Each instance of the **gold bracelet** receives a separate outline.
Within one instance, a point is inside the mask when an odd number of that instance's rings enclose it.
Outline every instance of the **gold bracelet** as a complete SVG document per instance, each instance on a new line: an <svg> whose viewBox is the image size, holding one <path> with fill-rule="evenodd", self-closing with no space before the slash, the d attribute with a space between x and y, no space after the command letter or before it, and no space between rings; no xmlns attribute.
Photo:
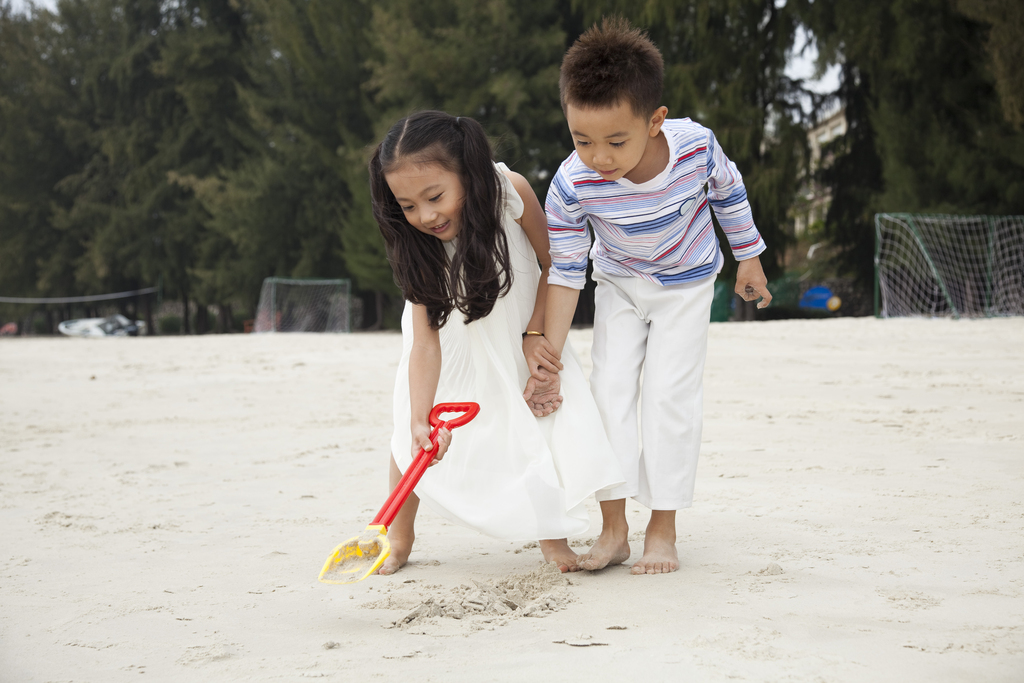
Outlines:
<svg viewBox="0 0 1024 683"><path fill-rule="evenodd" d="M526 330L522 335L524 339L528 336L539 336L543 337L545 333L538 331Z"/></svg>

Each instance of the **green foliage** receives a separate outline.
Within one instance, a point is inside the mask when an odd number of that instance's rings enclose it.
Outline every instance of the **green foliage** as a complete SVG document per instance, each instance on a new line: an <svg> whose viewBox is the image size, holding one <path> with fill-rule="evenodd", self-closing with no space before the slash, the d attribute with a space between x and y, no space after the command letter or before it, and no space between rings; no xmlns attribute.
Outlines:
<svg viewBox="0 0 1024 683"><path fill-rule="evenodd" d="M366 86L379 113L376 134L379 138L394 121L418 109L436 109L476 118L495 139L498 157L527 178L543 199L552 173L571 150L558 99L558 70L568 39L561 20L565 8L549 0L427 0L390 0L375 5L371 27L376 53L370 60L371 76Z"/></svg>
<svg viewBox="0 0 1024 683"><path fill-rule="evenodd" d="M1001 102L1005 120L1014 126L1017 131L1024 129L1024 71L1021 67L1024 62L1024 4L1016 0L957 0L956 9L964 15L987 26L988 34L985 44L991 60L991 71Z"/></svg>
<svg viewBox="0 0 1024 683"><path fill-rule="evenodd" d="M841 248L837 262L865 284L873 279L873 215L878 212L913 212L979 214L1018 214L1024 211L1024 137L1007 122L1015 105L1000 100L987 47L993 51L989 38L1000 46L999 32L959 14L953 0L916 0L894 3L883 0L837 0L805 4L803 14L817 39L823 63L842 63L843 84L839 93L850 125L848 135L836 144L836 164L823 172L825 183L833 189L833 200L826 223L828 233ZM995 17L985 11L1003 3L973 3L979 17ZM1019 16L1018 2L1004 5L1007 15ZM1023 36L1018 22L1013 30L1018 46Z"/></svg>
<svg viewBox="0 0 1024 683"><path fill-rule="evenodd" d="M233 263L221 263L211 273L230 280L237 290L251 293L246 305L254 309L261 281L268 276L315 277L353 277L359 289L395 291L376 226L370 213L363 148L372 141L371 119L361 87L368 77L363 65L369 53L365 33L370 16L369 3L289 0L259 0L251 4L250 45L244 61L249 83L237 89L254 134L248 142L242 162L214 177L191 182L211 218L207 226L230 242L236 255Z"/></svg>
<svg viewBox="0 0 1024 683"><path fill-rule="evenodd" d="M47 13L32 19L12 13L9 5L0 3L0 290L9 296L30 296L62 293L75 282L73 268L67 266L80 257L83 251L82 236L53 228L54 212L67 204L53 189L70 169L80 167L86 160L74 138L75 93L82 83L68 67L67 40L47 19Z"/></svg>
<svg viewBox="0 0 1024 683"><path fill-rule="evenodd" d="M825 63L843 64L842 91L850 132L831 149L835 161L821 172L834 197L824 231L843 269L870 280L872 265L871 217L876 210L1024 213L1024 111L1020 68L1024 11L1015 0L789 0L521 0L58 0L57 10L18 14L0 0L0 292L15 296L62 296L134 289L162 281L165 295L226 311L254 309L261 281L268 276L351 277L366 305L367 322L392 321L399 298L370 207L366 171L368 152L392 122L416 109L435 108L479 119L492 136L499 158L527 177L542 199L554 170L572 149L558 101L557 80L561 56L586 25L615 12L648 29L666 58L665 102L672 116L688 116L710 127L744 176L754 217L771 250L761 258L770 277L776 277L787 240L787 215L807 157L801 84L783 73L801 22L812 31Z"/></svg>
<svg viewBox="0 0 1024 683"><path fill-rule="evenodd" d="M178 334L181 332L182 322L181 316L172 315L168 315L160 318L158 322L159 333L162 335L169 335Z"/></svg>

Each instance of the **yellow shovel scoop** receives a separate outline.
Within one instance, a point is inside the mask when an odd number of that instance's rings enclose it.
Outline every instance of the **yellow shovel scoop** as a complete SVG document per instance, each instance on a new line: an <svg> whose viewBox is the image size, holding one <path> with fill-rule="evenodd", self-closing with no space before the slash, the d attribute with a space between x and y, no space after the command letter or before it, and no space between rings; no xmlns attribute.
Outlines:
<svg viewBox="0 0 1024 683"><path fill-rule="evenodd" d="M428 418L433 428L430 438L434 448L429 452L421 449L370 525L359 535L337 546L324 564L319 576L321 582L331 584L343 584L357 582L376 572L390 554L391 548L387 533L389 527L427 468L435 453L439 430L444 429L451 430L467 423L479 413L479 404L471 402L459 403L442 403L434 406ZM441 421L441 414L460 413L455 418Z"/></svg>

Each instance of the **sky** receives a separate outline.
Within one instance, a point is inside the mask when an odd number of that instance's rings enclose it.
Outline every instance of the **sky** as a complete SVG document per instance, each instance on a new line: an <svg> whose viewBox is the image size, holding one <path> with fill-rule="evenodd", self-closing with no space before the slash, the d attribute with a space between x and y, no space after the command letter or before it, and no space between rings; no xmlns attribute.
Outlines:
<svg viewBox="0 0 1024 683"><path fill-rule="evenodd" d="M22 0L12 0L11 4L14 11L16 12L20 12L26 7L27 3ZM55 9L56 5L56 0L37 0L36 4L43 7L51 9Z"/></svg>
<svg viewBox="0 0 1024 683"><path fill-rule="evenodd" d="M812 45L803 55L793 55L785 72L792 78L804 78L809 79L813 76L814 68L814 60L818 54ZM840 70L838 66L834 66L826 72L822 78L807 83L808 88L819 93L834 92L838 87ZM37 6L53 10L56 6L56 0L34 0ZM11 0L12 7L16 12L21 11L28 5L24 0ZM806 41L806 33L798 37L798 42Z"/></svg>

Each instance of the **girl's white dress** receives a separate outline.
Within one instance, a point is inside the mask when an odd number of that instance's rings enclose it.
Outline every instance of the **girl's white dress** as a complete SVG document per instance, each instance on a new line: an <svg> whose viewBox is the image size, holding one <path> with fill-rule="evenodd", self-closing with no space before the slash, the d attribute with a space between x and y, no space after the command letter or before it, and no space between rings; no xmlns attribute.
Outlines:
<svg viewBox="0 0 1024 683"><path fill-rule="evenodd" d="M621 468L612 451L577 356L567 341L562 355L561 390L563 405L552 415L537 419L521 397L529 375L522 349L522 335L533 313L540 268L526 233L515 221L523 215L524 203L498 163L506 201L504 224L513 272L512 291L498 301L489 315L467 325L457 309L440 331L442 363L435 403L450 401L473 401L480 404L480 414L468 424L453 431L452 443L443 460L426 472L414 491L431 508L449 520L506 540L556 539L586 533L590 522L583 502L596 491L623 483ZM392 454L403 473L411 463L409 361L413 337L411 304L407 301L402 320L403 352L397 373L394 397L395 427L391 442ZM454 245L446 243L450 256Z"/></svg>

